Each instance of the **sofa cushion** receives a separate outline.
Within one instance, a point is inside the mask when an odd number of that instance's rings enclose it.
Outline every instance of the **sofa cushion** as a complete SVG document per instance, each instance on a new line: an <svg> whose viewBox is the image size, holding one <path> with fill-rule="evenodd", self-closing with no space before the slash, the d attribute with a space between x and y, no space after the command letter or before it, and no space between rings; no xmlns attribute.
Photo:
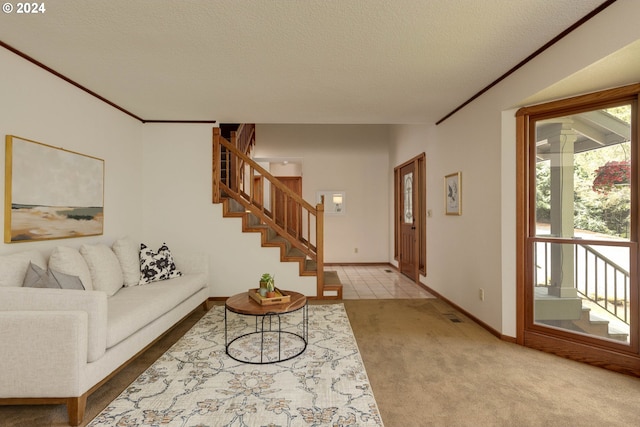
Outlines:
<svg viewBox="0 0 640 427"><path fill-rule="evenodd" d="M183 274L178 270L168 247L164 242L156 253L143 243L140 246L140 269L141 273L140 284L145 284L177 277Z"/></svg>
<svg viewBox="0 0 640 427"><path fill-rule="evenodd" d="M116 240L112 246L112 249L116 255L120 264L123 276L124 286L135 286L139 284L140 280L140 247L129 238L126 237Z"/></svg>
<svg viewBox="0 0 640 427"><path fill-rule="evenodd" d="M63 311L73 311L86 312L88 317L88 324L87 361L92 362L103 356L106 350L107 313L107 295L103 292L54 289L42 289L22 287L5 287L0 290L0 312L7 311L33 312L44 311L58 312ZM44 314L42 318L45 322L48 316ZM36 342L32 349L39 348ZM42 373L41 377L46 379L46 374ZM5 343L0 342L0 347ZM74 348L72 352L78 350Z"/></svg>
<svg viewBox="0 0 640 427"><path fill-rule="evenodd" d="M23 285L24 287L43 288L66 289L84 290L81 280L77 276L73 276L52 270L45 271L45 270L32 263L30 263L26 273Z"/></svg>
<svg viewBox="0 0 640 427"><path fill-rule="evenodd" d="M125 287L121 289L113 296L108 299L107 349L119 343L134 333L160 317L205 287L207 278L205 274L194 274L141 286Z"/></svg>
<svg viewBox="0 0 640 427"><path fill-rule="evenodd" d="M58 246L53 251L49 259L49 269L51 269L66 274L79 277L83 285L86 290L93 290L91 275L88 267L83 257L78 250L70 247Z"/></svg>
<svg viewBox="0 0 640 427"><path fill-rule="evenodd" d="M117 257L113 251L107 246L103 244L97 244L95 245L82 245L80 251L89 269L92 281L93 289L106 292L108 296L114 295L123 285L123 274Z"/></svg>
<svg viewBox="0 0 640 427"><path fill-rule="evenodd" d="M0 287L7 286L19 287L23 286L26 273L30 263L32 262L39 267L46 270L47 264L45 258L39 251L32 250L12 254L0 256Z"/></svg>

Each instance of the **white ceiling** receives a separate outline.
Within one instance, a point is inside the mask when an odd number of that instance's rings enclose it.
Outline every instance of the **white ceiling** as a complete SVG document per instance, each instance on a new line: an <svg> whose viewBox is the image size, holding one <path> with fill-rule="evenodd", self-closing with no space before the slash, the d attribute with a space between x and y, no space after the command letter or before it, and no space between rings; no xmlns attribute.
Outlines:
<svg viewBox="0 0 640 427"><path fill-rule="evenodd" d="M148 120L215 120L222 122L289 123L432 123L437 121L600 5L602 0L182 0L58 0L45 2L45 14L20 15L14 12L0 17L0 40L139 117Z"/></svg>

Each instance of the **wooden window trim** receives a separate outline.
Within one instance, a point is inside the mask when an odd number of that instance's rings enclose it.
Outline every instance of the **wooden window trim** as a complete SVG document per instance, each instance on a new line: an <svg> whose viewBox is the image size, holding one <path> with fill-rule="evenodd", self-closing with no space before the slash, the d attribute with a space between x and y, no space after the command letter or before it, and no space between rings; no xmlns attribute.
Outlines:
<svg viewBox="0 0 640 427"><path fill-rule="evenodd" d="M527 259L527 239L531 234L532 221L529 217L530 209L535 200L535 189L528 183L532 165L532 153L529 146L532 131L530 123L535 120L571 114L585 110L604 108L612 104L629 101L638 104L640 93L640 83L522 108L516 112L516 333L516 343L623 373L640 376L640 355L635 351L615 351L598 347L597 343L581 342L572 342L573 349L569 348L561 338L546 335L541 332L526 328L526 321L532 316L530 307L526 307L526 278L530 269ZM632 141L638 141L638 126L640 126L640 108L635 108L635 123L632 127ZM632 170L638 171L638 147L634 152L632 159ZM637 223L630 237L633 241L638 242L639 227ZM632 218L638 218L638 206L632 203ZM640 182L636 182L635 191L639 188ZM631 200L639 200L636 193ZM640 173L636 171L636 179L639 180Z"/></svg>

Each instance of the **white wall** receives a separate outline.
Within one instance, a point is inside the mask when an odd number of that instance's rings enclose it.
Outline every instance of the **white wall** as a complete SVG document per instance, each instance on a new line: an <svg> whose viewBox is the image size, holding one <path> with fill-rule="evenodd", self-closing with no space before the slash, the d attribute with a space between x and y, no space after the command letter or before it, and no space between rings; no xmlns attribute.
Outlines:
<svg viewBox="0 0 640 427"><path fill-rule="evenodd" d="M294 263L280 263L278 249L261 249L259 235L242 233L240 219L223 219L221 205L211 204L211 125L157 124L143 124L6 50L0 48L0 61L3 67L3 77L0 81L0 134L10 134L100 158L105 159L105 228L102 236L24 243L0 244L0 254L35 249L48 253L57 245L77 247L86 243L110 243L125 235L156 248L165 240L174 251L203 251L210 257L211 296L228 296L257 285L262 272L274 272L279 286L287 288L289 284L307 295L315 295L315 277L298 277L298 266ZM4 185L4 148L0 153L2 187ZM4 210L0 210L0 220L4 222Z"/></svg>
<svg viewBox="0 0 640 427"><path fill-rule="evenodd" d="M2 136L9 134L103 159L105 160L104 204L105 219L103 236L26 243L0 244L0 253L8 253L37 248L47 252L57 245L79 246L84 243L100 241L112 241L121 235L134 234L140 227L140 216L136 213L141 210L142 203L138 196L141 192L141 169L139 165L141 154L140 134L141 126L140 122L126 115L12 53L0 48L0 62L2 66L2 77L0 81L0 132ZM5 144L0 152L1 173L0 180L4 189ZM4 209L0 213L0 219L4 225Z"/></svg>
<svg viewBox="0 0 640 427"><path fill-rule="evenodd" d="M389 161L389 127L377 125L291 125L260 124L256 127L256 147L254 156L258 158L298 158L302 160L302 173L303 197L314 205L317 191L344 191L346 214L342 215L325 215L325 263L350 263L389 262L389 212L387 195L390 187L387 177Z"/></svg>
<svg viewBox="0 0 640 427"><path fill-rule="evenodd" d="M394 130L394 147L391 156L393 166L424 150L427 154L427 209L432 209L434 215L427 220L427 276L421 281L504 335L516 336L515 285L515 111L522 101L640 38L640 28L635 21L640 14L640 2L620 0L521 69L465 107L438 126L397 126ZM462 171L462 217L444 216L443 211L443 176L456 171ZM485 302L478 299L479 287L485 289Z"/></svg>

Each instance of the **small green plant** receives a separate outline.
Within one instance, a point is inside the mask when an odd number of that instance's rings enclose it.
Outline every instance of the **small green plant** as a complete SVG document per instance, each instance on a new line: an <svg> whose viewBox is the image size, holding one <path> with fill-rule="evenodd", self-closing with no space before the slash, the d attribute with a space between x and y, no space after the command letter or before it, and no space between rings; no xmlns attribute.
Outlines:
<svg viewBox="0 0 640 427"><path fill-rule="evenodd" d="M261 286L263 286L268 290L266 291L273 292L275 289L274 280L276 275L272 275L268 273L264 273L261 277L260 280Z"/></svg>

